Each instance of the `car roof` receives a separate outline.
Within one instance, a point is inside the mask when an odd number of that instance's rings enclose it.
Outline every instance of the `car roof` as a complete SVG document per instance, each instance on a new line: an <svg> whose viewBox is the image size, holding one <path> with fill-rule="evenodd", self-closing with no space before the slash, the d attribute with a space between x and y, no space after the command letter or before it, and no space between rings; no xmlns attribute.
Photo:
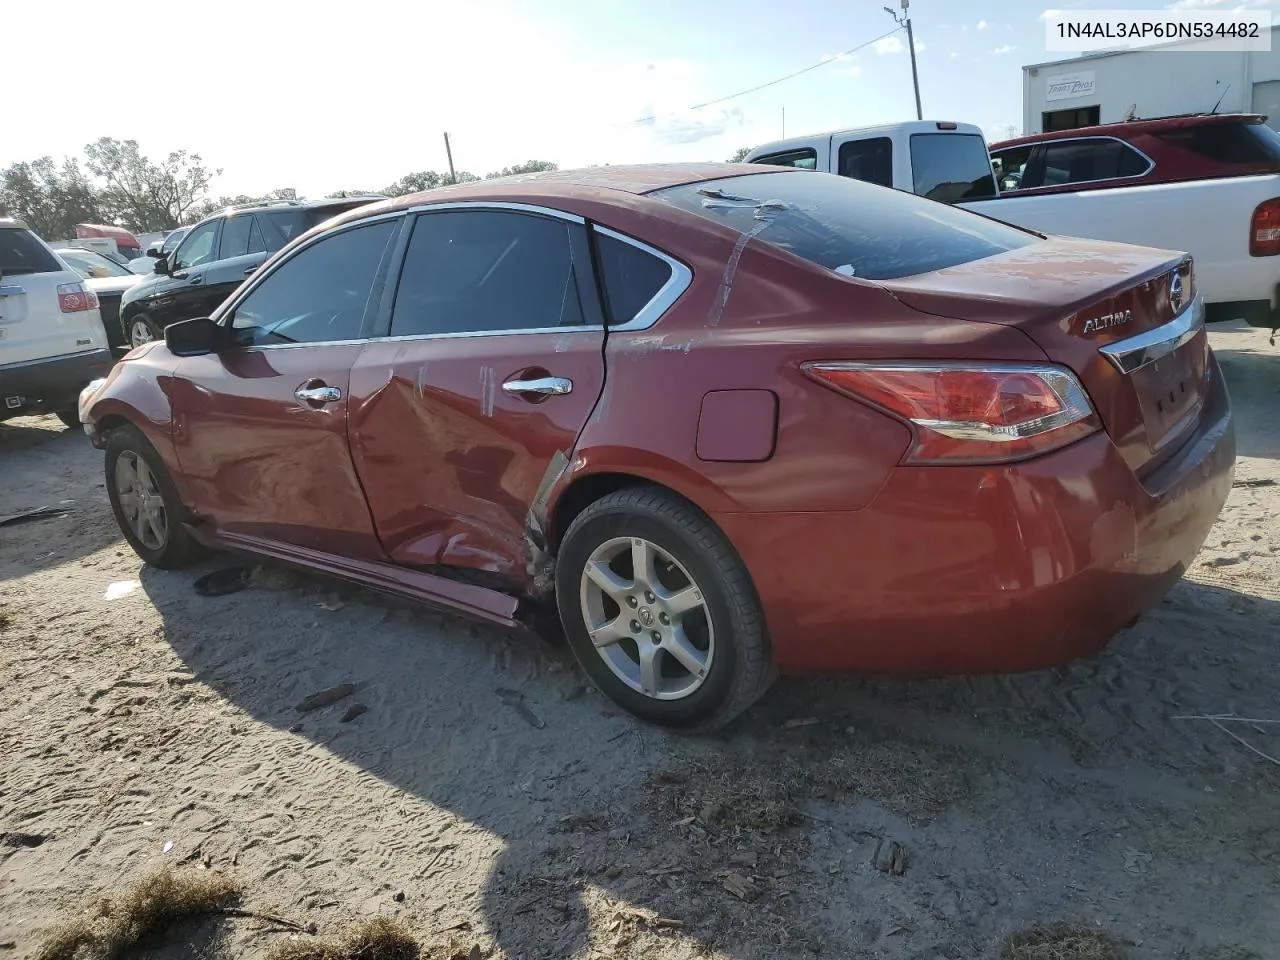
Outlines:
<svg viewBox="0 0 1280 960"><path fill-rule="evenodd" d="M27 224L23 221L15 218L7 217L0 217L0 228L19 229L28 229Z"/></svg>
<svg viewBox="0 0 1280 960"><path fill-rule="evenodd" d="M358 207L341 215L337 222L343 223L432 203L480 201L535 203L543 199L550 205L568 200L601 201L619 195L640 196L670 187L731 177L764 174L805 172L789 168L758 165L702 162L620 165L531 173L443 186Z"/></svg>
<svg viewBox="0 0 1280 960"><path fill-rule="evenodd" d="M1247 123L1263 123L1267 119L1265 115L1255 114L1211 114L1205 113L1130 120L1038 134L1033 134L992 143L990 150L1004 149L1054 140L1111 136L1122 140L1129 136L1164 132L1202 126Z"/></svg>

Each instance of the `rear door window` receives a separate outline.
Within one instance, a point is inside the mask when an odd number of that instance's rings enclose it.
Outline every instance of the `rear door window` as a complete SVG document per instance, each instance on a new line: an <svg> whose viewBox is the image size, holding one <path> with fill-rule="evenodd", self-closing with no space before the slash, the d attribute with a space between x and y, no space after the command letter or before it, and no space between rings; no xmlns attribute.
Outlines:
<svg viewBox="0 0 1280 960"><path fill-rule="evenodd" d="M27 274L61 272L63 268L52 254L27 229L7 227L0 229L0 274L7 276Z"/></svg>
<svg viewBox="0 0 1280 960"><path fill-rule="evenodd" d="M423 214L417 218L404 261L391 320L390 336L542 330L583 324L570 230L581 228L558 219L502 211L460 210Z"/></svg>
<svg viewBox="0 0 1280 960"><path fill-rule="evenodd" d="M1119 140L1102 138L1064 141L1046 144L1043 149L1041 185L1046 186L1093 182L1140 175L1149 169L1150 164L1143 155Z"/></svg>
<svg viewBox="0 0 1280 960"><path fill-rule="evenodd" d="M830 176L802 176L782 171L680 185L653 192L649 196L722 224L843 275L870 280L886 280L915 275L981 259L1037 242L1038 235L957 208L944 206L901 191L886 191L853 179Z"/></svg>
<svg viewBox="0 0 1280 960"><path fill-rule="evenodd" d="M840 175L888 187L893 187L893 159L892 140L886 136L868 139L848 141L840 145L838 153L838 171Z"/></svg>
<svg viewBox="0 0 1280 960"><path fill-rule="evenodd" d="M242 256L248 252L249 240L253 225L253 215L238 215L227 218L224 222L221 238L219 257L223 259Z"/></svg>
<svg viewBox="0 0 1280 960"><path fill-rule="evenodd" d="M913 134L910 138L911 160L915 193L920 196L946 203L987 198L997 195L989 153L982 137L971 134L949 133Z"/></svg>
<svg viewBox="0 0 1280 960"><path fill-rule="evenodd" d="M766 165L794 167L800 169L815 170L817 165L817 155L815 150L810 147L772 154L760 157L750 162Z"/></svg>

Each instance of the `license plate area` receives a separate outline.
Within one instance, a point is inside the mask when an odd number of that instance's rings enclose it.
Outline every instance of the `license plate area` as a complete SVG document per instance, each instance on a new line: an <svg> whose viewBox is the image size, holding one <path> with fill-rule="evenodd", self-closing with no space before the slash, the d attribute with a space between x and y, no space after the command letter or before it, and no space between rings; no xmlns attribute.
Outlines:
<svg viewBox="0 0 1280 960"><path fill-rule="evenodd" d="M1176 439L1192 423L1203 401L1205 380L1205 336L1203 332L1174 352L1148 364L1130 375L1139 398L1150 448L1155 452Z"/></svg>

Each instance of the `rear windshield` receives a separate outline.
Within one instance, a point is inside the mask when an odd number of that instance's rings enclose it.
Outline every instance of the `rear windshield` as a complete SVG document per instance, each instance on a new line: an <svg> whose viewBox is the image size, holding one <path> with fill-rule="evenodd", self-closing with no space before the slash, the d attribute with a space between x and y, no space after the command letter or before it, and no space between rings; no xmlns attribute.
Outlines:
<svg viewBox="0 0 1280 960"><path fill-rule="evenodd" d="M935 133L931 134L915 134L910 137L914 192L920 196L946 203L995 197L996 189L989 153L982 137L973 134Z"/></svg>
<svg viewBox="0 0 1280 960"><path fill-rule="evenodd" d="M95 279L117 277L130 277L135 275L123 266L105 256L92 251L72 249L58 251L60 257L78 274L84 279Z"/></svg>
<svg viewBox="0 0 1280 960"><path fill-rule="evenodd" d="M273 252L308 230L347 210L372 202L369 198L342 203L326 204L321 207L272 209L256 213L260 222L264 222L268 227L264 230L264 237L268 247Z"/></svg>
<svg viewBox="0 0 1280 960"><path fill-rule="evenodd" d="M1224 164L1250 165L1255 164L1280 163L1280 135L1263 122L1209 124L1164 132L1157 135L1161 140L1210 160Z"/></svg>
<svg viewBox="0 0 1280 960"><path fill-rule="evenodd" d="M920 274L989 257L1036 242L1037 235L968 212L898 191L830 174L775 172L687 184L654 192L650 196L731 227L843 275L870 280L887 280Z"/></svg>
<svg viewBox="0 0 1280 960"><path fill-rule="evenodd" d="M52 254L26 229L8 227L0 229L0 274L7 276L38 273L59 272L64 269Z"/></svg>

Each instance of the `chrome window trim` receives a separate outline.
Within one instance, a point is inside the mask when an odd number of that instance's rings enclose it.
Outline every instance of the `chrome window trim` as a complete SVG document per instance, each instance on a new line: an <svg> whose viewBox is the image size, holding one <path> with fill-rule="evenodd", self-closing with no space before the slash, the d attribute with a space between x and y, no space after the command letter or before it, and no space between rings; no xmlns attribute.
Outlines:
<svg viewBox="0 0 1280 960"><path fill-rule="evenodd" d="M1133 179L1146 176L1155 168L1156 164L1146 153L1132 144L1116 136L1103 135L1080 137L1071 137L1048 141L1041 141L1031 144L1033 149L1038 146L1046 148L1062 144L1092 141L1111 141L1116 142L1133 151L1143 158L1148 164L1147 168L1140 173L1121 176L1107 177L1091 180L1071 181L1061 184L1042 184L1038 187L1030 187L1024 189L1040 189L1046 187L1059 187L1080 184L1105 183Z"/></svg>
<svg viewBox="0 0 1280 960"><path fill-rule="evenodd" d="M1123 374L1130 374L1173 353L1191 340L1205 327L1205 306L1202 296L1197 294L1192 303L1172 320L1158 327L1132 337L1103 346L1098 350Z"/></svg>
<svg viewBox="0 0 1280 960"><path fill-rule="evenodd" d="M540 205L509 201L468 200L466 201L448 201L422 204L408 208L406 212L416 214L446 210L491 209L502 211L511 211L542 215L582 225L586 223L585 218L579 215Z"/></svg>
<svg viewBox="0 0 1280 960"><path fill-rule="evenodd" d="M630 321L608 327L610 331L627 331L644 330L653 326L684 293L692 283L693 273L687 266L664 252L643 242L595 223L594 229L599 233L630 245L665 262L672 271L667 281Z"/></svg>
<svg viewBox="0 0 1280 960"><path fill-rule="evenodd" d="M216 312L218 325L225 325L229 330L233 329L235 311L257 288L300 253L320 241L350 230L376 223L402 218L406 214L402 209L353 221L315 235L298 244L295 249L281 248L288 253L265 272L260 269L249 281L229 297ZM349 345L366 343L376 338L365 337L355 339L326 341L309 341L297 343L244 345L239 348L244 350L287 349L307 347Z"/></svg>

